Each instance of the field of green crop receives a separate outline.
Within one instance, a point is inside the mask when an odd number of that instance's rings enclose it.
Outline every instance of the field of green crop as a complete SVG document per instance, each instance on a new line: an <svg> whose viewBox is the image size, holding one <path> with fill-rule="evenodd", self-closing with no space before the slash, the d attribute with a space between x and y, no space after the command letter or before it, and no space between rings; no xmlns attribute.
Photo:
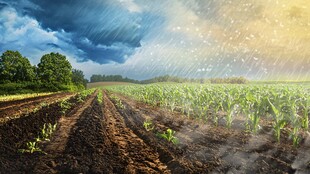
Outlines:
<svg viewBox="0 0 310 174"><path fill-rule="evenodd" d="M174 111L176 110L190 117L214 124L216 127L218 124L220 113L224 113L224 118L227 128L231 128L233 121L236 116L240 116L244 117L244 126L246 130L255 134L259 131L262 118L272 122L273 129L276 140L280 141L281 130L285 127L290 131L290 137L295 145L299 144L301 134L309 129L310 93L310 88L306 86L296 84L286 85L273 84L267 85L254 84L252 85L210 85L188 84L153 84L151 85L117 86L108 88L108 90L130 96L137 100L145 102L152 105L159 105Z"/></svg>

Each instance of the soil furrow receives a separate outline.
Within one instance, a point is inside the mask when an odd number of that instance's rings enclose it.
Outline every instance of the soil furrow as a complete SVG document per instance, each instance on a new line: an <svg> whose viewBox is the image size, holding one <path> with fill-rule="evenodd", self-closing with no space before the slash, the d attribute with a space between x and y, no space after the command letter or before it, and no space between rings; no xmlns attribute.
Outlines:
<svg viewBox="0 0 310 174"><path fill-rule="evenodd" d="M107 130L110 141L116 145L120 152L120 158L124 159L128 162L127 166L124 166L125 172L132 173L171 173L167 169L167 165L163 164L159 159L159 154L150 147L129 128L127 127L123 120L121 115L119 114L114 105L107 96L108 95L104 94L104 115L106 119L107 125Z"/></svg>
<svg viewBox="0 0 310 174"><path fill-rule="evenodd" d="M8 119L18 116L25 112L28 113L32 112L34 109L39 107L41 103L45 103L43 104L46 105L50 104L59 99L71 97L75 95L76 94L68 93L60 93L58 94L53 95L49 96L46 96L35 98L31 100L22 101L17 104L5 106L1 108L0 109L0 118L4 118L8 117Z"/></svg>
<svg viewBox="0 0 310 174"><path fill-rule="evenodd" d="M130 127L134 132L136 134L141 138L158 153L162 162L167 164L169 170L173 173L196 173L193 171L199 171L198 173L207 171L205 169L199 170L199 166L195 168L187 159L184 159L183 152L181 151L174 145L161 140L156 137L156 131L160 130L154 130L151 132L146 131L142 125L145 120L155 116L150 113L154 112L157 114L156 117L163 117L156 111L148 109L149 112L145 112L145 108L139 108L139 110L133 110L133 105L129 104L123 100L123 104L124 104L126 109L121 109L120 111L128 127ZM160 124L156 124L156 127L160 127L164 130L170 128ZM138 111L141 109L144 112L142 116L142 112ZM144 116L147 118L142 117Z"/></svg>
<svg viewBox="0 0 310 174"><path fill-rule="evenodd" d="M53 141L46 146L45 151L48 153L59 153L63 152L67 143L69 135L71 131L71 130L76 123L78 119L79 119L83 112L87 107L91 107L91 104L95 98L98 92L96 92L86 101L85 101L81 107L79 107L77 111L71 115L65 116L60 118L58 124L59 128L58 129L55 133Z"/></svg>

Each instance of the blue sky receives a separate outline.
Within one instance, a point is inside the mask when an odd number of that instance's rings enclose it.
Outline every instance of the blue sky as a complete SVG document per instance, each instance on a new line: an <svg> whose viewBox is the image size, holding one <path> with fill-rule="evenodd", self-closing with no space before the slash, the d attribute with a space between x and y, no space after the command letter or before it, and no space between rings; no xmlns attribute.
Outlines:
<svg viewBox="0 0 310 174"><path fill-rule="evenodd" d="M188 77L213 77L244 76L251 79L284 79L301 80L310 78L310 49L310 29L310 3L299 0L293 2L288 0L270 1L265 2L252 0L208 0L173 0L169 1L163 0L73 0L69 1L57 0L0 0L0 53L9 50L17 50L30 59L32 64L37 64L43 54L51 52L59 52L67 56L73 67L84 71L85 75L89 77L93 74L118 74L139 80L167 74Z"/></svg>

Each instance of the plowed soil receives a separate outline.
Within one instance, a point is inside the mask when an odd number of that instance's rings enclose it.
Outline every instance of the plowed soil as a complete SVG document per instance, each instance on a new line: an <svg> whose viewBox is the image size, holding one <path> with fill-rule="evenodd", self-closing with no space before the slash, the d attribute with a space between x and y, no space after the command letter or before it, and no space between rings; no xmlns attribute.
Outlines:
<svg viewBox="0 0 310 174"><path fill-rule="evenodd" d="M191 120L176 112L170 112L156 106L150 106L117 94L125 107L121 107L112 100L111 95L104 92L102 104L96 98L96 93L91 96L83 103L77 104L63 117L58 113L59 109L56 104L43 112L54 115L54 117L45 117L43 113L27 117L22 117L0 127L0 136L1 140L0 149L0 173L175 173L179 174L188 173L310 173L310 136L303 140L298 148L294 148L289 140L283 139L281 144L275 142L271 130L267 127L257 135L248 134L238 129L228 129L222 126L217 127ZM17 149L36 135L41 126L47 122L58 123L59 125L50 142L45 142L41 147L47 154L37 152L32 154L23 154L17 153ZM175 145L157 136L158 132L162 133L169 128L176 130L175 136L179 139L179 144ZM143 123L146 119L151 120L155 127L150 131L144 130Z"/></svg>
<svg viewBox="0 0 310 174"><path fill-rule="evenodd" d="M6 102L1 102L0 105L0 118L2 123L3 121L3 119L8 120L13 118L26 112L28 113L33 111L34 108L39 107L40 103L44 102L45 104L49 104L59 99L62 99L68 97L74 96L76 94L70 93L57 93L55 94L48 95L46 96L42 96L30 98L19 100L10 101Z"/></svg>

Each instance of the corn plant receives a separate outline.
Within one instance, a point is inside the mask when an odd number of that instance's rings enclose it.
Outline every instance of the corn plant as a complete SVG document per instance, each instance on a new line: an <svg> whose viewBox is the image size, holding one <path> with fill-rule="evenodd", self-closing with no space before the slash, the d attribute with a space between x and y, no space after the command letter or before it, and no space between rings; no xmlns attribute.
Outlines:
<svg viewBox="0 0 310 174"><path fill-rule="evenodd" d="M100 90L97 95L97 101L100 103L98 104L102 104L103 100L103 95L102 90Z"/></svg>
<svg viewBox="0 0 310 174"><path fill-rule="evenodd" d="M157 135L162 138L167 140L168 142L172 142L174 144L178 144L178 142L179 142L177 137L174 136L175 132L176 131L171 130L173 129L168 128L165 133L158 133Z"/></svg>
<svg viewBox="0 0 310 174"><path fill-rule="evenodd" d="M251 131L251 124L250 119L251 109L253 106L253 102L255 99L251 92L246 92L242 94L241 93L241 97L245 100L241 100L239 103L241 108L240 109L240 113L245 115L245 121L244 123L246 131L249 132Z"/></svg>
<svg viewBox="0 0 310 174"><path fill-rule="evenodd" d="M271 107L273 116L274 116L274 124L273 122L275 133L276 139L279 143L280 142L281 128L282 130L287 123L287 120L285 119L283 115L278 108L271 103L269 99L268 100L268 101Z"/></svg>
<svg viewBox="0 0 310 174"><path fill-rule="evenodd" d="M218 126L218 112L223 109L223 104L222 106L223 100L222 102L222 97L219 96L222 95L218 93L218 96L217 94L213 95L211 95L211 101L210 108L212 108L213 112L212 119L215 126Z"/></svg>
<svg viewBox="0 0 310 174"><path fill-rule="evenodd" d="M234 101L233 96L229 95L231 94L226 93L225 98L225 100L223 102L223 108L226 113L226 125L228 128L232 128L231 127L233 120L233 116L235 109L235 105Z"/></svg>
<svg viewBox="0 0 310 174"><path fill-rule="evenodd" d="M41 129L41 134L42 140L49 141L51 140L49 139L51 135L56 129L57 124L52 125L51 123L47 124L46 123L42 126L44 127Z"/></svg>
<svg viewBox="0 0 310 174"><path fill-rule="evenodd" d="M256 109L251 109L251 112L247 115L249 115L249 119L251 124L251 131L255 134L257 133L260 126L259 123L261 116L266 114L267 111L269 107L268 108L269 104L267 98L265 98L261 96L256 96L254 100L253 101L252 99L253 103L249 105L251 106L249 107L254 108Z"/></svg>
<svg viewBox="0 0 310 174"><path fill-rule="evenodd" d="M303 129L308 130L309 128L309 116L310 108L309 110L310 104L310 97L306 98L305 98L302 103L301 105L303 109L303 113L301 121L302 122L301 124Z"/></svg>
<svg viewBox="0 0 310 174"><path fill-rule="evenodd" d="M296 147L299 143L301 139L299 135L300 128L302 127L302 121L300 121L301 117L297 114L298 111L297 100L292 100L290 97L289 104L289 108L290 108L288 113L289 115L290 121L293 128L291 129L290 136L293 141L293 145Z"/></svg>
<svg viewBox="0 0 310 174"><path fill-rule="evenodd" d="M82 103L84 100L82 96L80 95L77 96L77 101L78 103Z"/></svg>
<svg viewBox="0 0 310 174"><path fill-rule="evenodd" d="M293 141L293 146L296 146L294 147L298 146L298 145L301 140L301 136L300 138L299 133L300 127L296 126L295 126L292 131L291 133L291 137Z"/></svg>
<svg viewBox="0 0 310 174"><path fill-rule="evenodd" d="M49 141L49 134L47 129L48 127L47 128L46 124L44 124L42 129L41 130L40 135L41 133L41 138L46 141Z"/></svg>
<svg viewBox="0 0 310 174"><path fill-rule="evenodd" d="M118 108L125 109L125 107L122 102L121 99L120 100L117 96L113 95L112 94L111 98L115 103L115 104Z"/></svg>
<svg viewBox="0 0 310 174"><path fill-rule="evenodd" d="M144 120L143 127L148 131L150 131L154 129L154 127L151 121L150 120L146 120L145 122Z"/></svg>
<svg viewBox="0 0 310 174"><path fill-rule="evenodd" d="M67 110L71 108L71 102L70 104L68 100L63 100L60 102L60 106L62 110L61 109L62 114L65 114Z"/></svg>
<svg viewBox="0 0 310 174"><path fill-rule="evenodd" d="M35 142L27 142L26 144L27 148L25 149L18 149L18 152L23 153L31 153L31 154L35 152L40 152L46 154L46 153L41 150L38 146L38 142L34 141Z"/></svg>
<svg viewBox="0 0 310 174"><path fill-rule="evenodd" d="M44 102L40 103L41 108L42 107L44 107L48 106L48 103L47 102Z"/></svg>

